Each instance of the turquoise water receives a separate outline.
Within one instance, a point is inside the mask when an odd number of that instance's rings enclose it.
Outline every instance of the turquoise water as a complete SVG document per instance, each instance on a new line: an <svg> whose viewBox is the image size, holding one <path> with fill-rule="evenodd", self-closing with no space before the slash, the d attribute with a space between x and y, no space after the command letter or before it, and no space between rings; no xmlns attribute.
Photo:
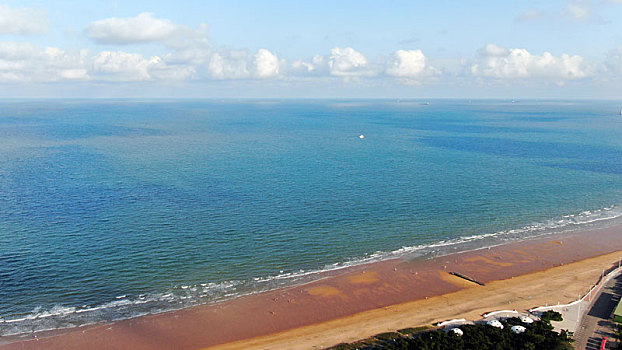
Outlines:
<svg viewBox="0 0 622 350"><path fill-rule="evenodd" d="M622 120L619 102L522 101L518 103L491 101L431 100L429 105L416 101L352 100L293 101L232 101L45 100L39 101L0 101L0 335L66 327L125 318L229 298L246 293L313 279L317 272L404 254L414 257L479 247L529 236L619 223L622 219Z"/></svg>

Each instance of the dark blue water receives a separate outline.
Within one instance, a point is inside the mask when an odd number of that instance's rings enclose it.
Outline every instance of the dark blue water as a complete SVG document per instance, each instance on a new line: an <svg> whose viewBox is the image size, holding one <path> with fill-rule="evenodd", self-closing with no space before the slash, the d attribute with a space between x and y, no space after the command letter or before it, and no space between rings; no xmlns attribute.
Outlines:
<svg viewBox="0 0 622 350"><path fill-rule="evenodd" d="M619 223L622 215L622 120L619 102L505 101L432 101L428 106L418 101L116 101L51 101L0 101L0 320L0 335L64 327L173 309L312 279L315 272L402 254L418 256L472 248L535 235Z"/></svg>

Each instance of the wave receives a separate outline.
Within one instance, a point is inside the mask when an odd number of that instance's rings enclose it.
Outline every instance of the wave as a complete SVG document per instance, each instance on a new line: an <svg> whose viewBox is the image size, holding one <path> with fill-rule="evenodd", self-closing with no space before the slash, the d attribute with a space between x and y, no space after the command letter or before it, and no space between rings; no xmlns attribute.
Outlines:
<svg viewBox="0 0 622 350"><path fill-rule="evenodd" d="M57 305L47 309L37 307L26 315L15 315L10 318L0 318L0 336L4 336L75 327L98 323L117 321L149 314L153 314L180 309L196 305L227 300L241 296L312 281L326 274L349 267L401 257L409 258L442 255L454 252L482 248L513 240L517 240L551 234L572 232L598 227L619 224L622 218L622 209L614 206L569 214L517 228L490 233L477 234L411 246L406 246L390 251L379 251L341 262L330 264L318 269L290 271L280 271L279 274L253 278L245 281L235 280L216 283L209 282L192 285L180 285L160 293L131 295L125 294L117 296L111 301L98 305L67 306Z"/></svg>

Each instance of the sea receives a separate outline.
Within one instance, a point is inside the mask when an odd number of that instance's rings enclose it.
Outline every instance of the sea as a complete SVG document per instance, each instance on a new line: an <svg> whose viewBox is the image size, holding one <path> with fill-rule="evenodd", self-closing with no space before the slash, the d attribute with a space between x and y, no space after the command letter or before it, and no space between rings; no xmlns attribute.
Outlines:
<svg viewBox="0 0 622 350"><path fill-rule="evenodd" d="M397 257L419 259L549 234L622 224L622 101L494 100L123 100L49 100L0 100L0 337L119 320L235 298L243 295L310 281L326 273L350 266Z"/></svg>

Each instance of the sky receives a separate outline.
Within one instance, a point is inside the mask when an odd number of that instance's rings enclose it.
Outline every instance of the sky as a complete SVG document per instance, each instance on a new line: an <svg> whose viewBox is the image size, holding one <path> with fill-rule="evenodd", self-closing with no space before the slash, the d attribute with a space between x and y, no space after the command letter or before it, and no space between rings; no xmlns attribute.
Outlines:
<svg viewBox="0 0 622 350"><path fill-rule="evenodd" d="M512 98L622 99L622 0L403 1L399 0L371 1L278 1L274 0L186 1L123 1L22 0L0 2L0 96L11 98L67 97L90 98L163 98Z"/></svg>

